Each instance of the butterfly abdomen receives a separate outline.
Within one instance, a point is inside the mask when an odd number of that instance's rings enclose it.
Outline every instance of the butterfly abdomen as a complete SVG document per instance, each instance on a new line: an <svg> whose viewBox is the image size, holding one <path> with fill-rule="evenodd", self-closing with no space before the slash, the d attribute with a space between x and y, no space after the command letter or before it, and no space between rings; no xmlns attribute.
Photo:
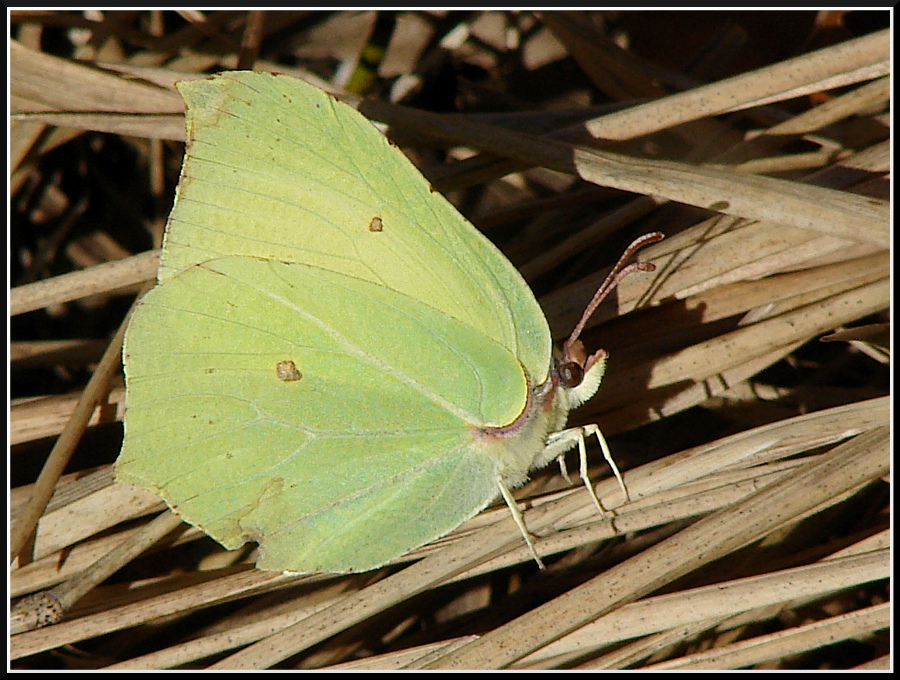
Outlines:
<svg viewBox="0 0 900 680"><path fill-rule="evenodd" d="M495 466L498 476L507 488L515 488L527 481L528 473L536 467L535 462L544 450L548 435L564 428L568 414L568 400L555 378L548 378L545 384L529 389L528 401L520 416L507 426L475 428L474 437L476 447L489 457Z"/></svg>

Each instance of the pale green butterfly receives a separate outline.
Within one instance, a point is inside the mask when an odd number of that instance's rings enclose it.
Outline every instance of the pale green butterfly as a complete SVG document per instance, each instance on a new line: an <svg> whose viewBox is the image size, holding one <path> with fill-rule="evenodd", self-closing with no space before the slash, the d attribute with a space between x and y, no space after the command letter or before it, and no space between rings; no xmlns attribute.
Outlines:
<svg viewBox="0 0 900 680"><path fill-rule="evenodd" d="M295 572L346 572L373 569L449 532L502 495L539 563L538 556L510 490L525 482L528 473L579 445L584 482L601 508L586 474L585 435L596 434L621 484L621 477L596 426L563 430L569 410L593 396L603 375L606 352L584 358L577 329L560 354L553 356L548 325L530 289L508 260L427 183L406 157L356 111L302 80L264 73L230 72L208 79L178 83L187 106L188 149L166 233L157 284L141 301L129 325L123 347L127 387L124 444L116 466L117 480L155 490L180 516L232 550L250 539L259 542L259 568ZM597 299L615 285L612 275Z"/></svg>

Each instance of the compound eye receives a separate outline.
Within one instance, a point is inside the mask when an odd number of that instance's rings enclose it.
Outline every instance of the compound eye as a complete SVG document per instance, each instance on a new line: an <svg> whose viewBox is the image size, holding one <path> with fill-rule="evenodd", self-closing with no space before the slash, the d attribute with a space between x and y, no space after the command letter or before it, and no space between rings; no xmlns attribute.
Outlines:
<svg viewBox="0 0 900 680"><path fill-rule="evenodd" d="M584 370L578 363L572 362L568 362L559 366L558 373L562 384L569 388L574 388L581 384L584 377Z"/></svg>

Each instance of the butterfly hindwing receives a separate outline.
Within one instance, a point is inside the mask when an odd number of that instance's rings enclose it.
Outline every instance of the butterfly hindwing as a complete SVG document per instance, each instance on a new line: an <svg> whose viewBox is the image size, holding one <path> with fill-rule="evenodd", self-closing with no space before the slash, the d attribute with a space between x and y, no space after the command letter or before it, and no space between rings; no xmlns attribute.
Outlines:
<svg viewBox="0 0 900 680"><path fill-rule="evenodd" d="M125 355L129 386L125 444L117 466L118 480L156 488L179 513L232 549L251 539L261 542L262 567L295 571L345 571L373 568L447 532L482 509L496 494L496 475L489 458L472 446L473 428L514 418L524 406L525 381L517 360L508 350L444 313L382 286L298 263L280 263L245 257L229 257L190 267L146 294L128 332ZM283 380L284 363L291 365L293 380Z"/></svg>

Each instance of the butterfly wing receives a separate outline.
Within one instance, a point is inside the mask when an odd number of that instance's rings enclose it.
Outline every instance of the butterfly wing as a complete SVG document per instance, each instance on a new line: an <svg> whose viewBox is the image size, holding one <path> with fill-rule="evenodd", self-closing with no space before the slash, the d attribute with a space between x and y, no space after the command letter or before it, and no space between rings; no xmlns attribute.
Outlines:
<svg viewBox="0 0 900 680"><path fill-rule="evenodd" d="M210 79L182 82L178 87L188 106L188 148L176 202L167 227L159 279L161 283L188 266L223 256L242 255L286 262L300 262L363 279L408 295L467 324L507 348L518 358L536 385L545 382L552 352L548 324L530 289L510 262L423 178L407 158L356 111L313 86L294 78L264 73L228 72Z"/></svg>
<svg viewBox="0 0 900 680"><path fill-rule="evenodd" d="M175 202L167 227L157 287L143 299L126 333L125 364L128 391L123 450L117 463L117 480L153 488L186 519L232 549L253 538L261 543L261 568L294 571L356 571L375 567L453 529L496 497L498 480L514 468L522 476L544 441L536 430L522 448L510 439L506 448L477 435L480 427L508 425L520 417L528 402L528 387L546 380L550 363L550 335L544 316L528 287L505 257L424 180L412 164L357 112L303 81L270 74L231 72L209 79L178 84L187 105L188 147Z"/></svg>
<svg viewBox="0 0 900 680"><path fill-rule="evenodd" d="M145 486L158 492L184 518L232 549L251 539L261 543L261 568L302 572L367 570L378 566L444 534L481 510L497 495L497 472L493 461L474 445L475 427L516 419L526 385L518 360L509 350L456 318L385 286L304 264L275 262L249 257L229 257L194 265L168 279L145 295L128 330L125 347L128 399L124 446L116 467L118 481Z"/></svg>

